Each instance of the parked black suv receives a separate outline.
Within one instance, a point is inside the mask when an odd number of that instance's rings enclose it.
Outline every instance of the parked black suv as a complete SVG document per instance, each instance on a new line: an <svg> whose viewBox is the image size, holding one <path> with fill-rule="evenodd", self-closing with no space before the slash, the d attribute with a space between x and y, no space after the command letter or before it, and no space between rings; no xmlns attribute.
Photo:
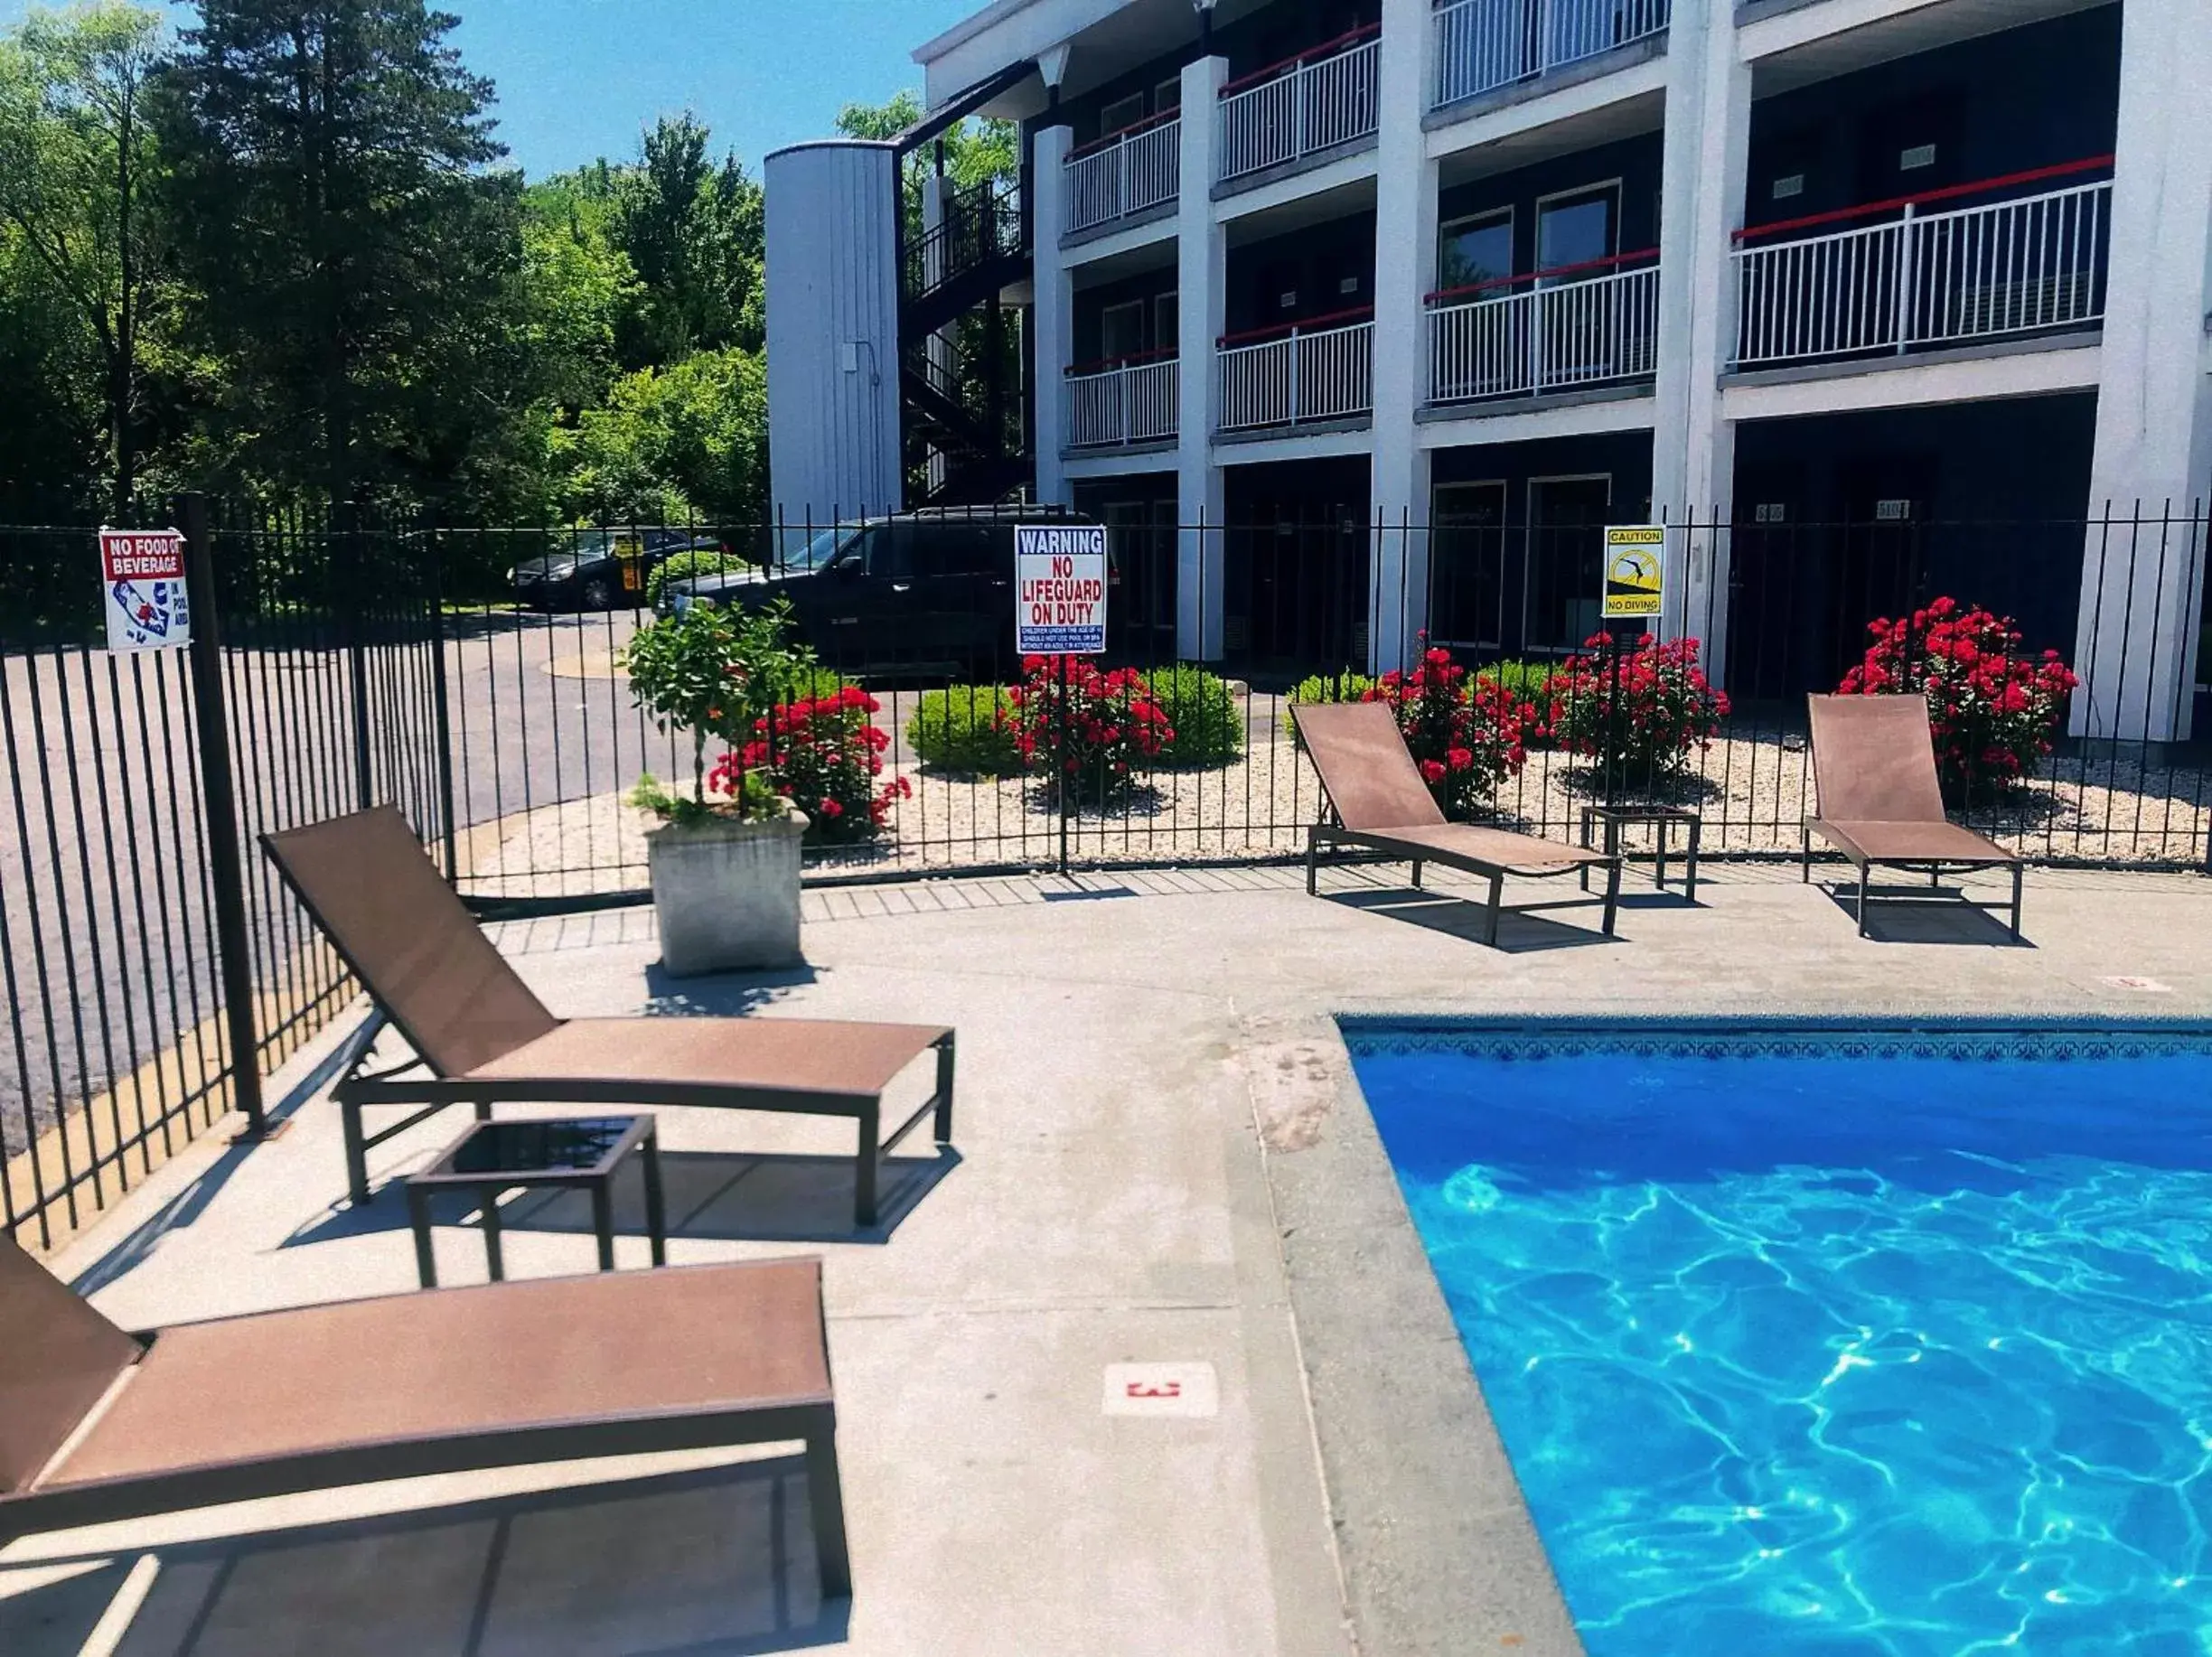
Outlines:
<svg viewBox="0 0 2212 1657"><path fill-rule="evenodd" d="M1017 524L1096 524L1096 520L1054 506L930 510L811 532L788 531L767 567L696 576L667 583L659 604L662 613L679 613L693 603L757 604L788 597L801 637L830 667L848 671L955 671L977 676L1013 671L1015 530ZM1110 582L1118 584L1119 573L1110 563Z"/></svg>

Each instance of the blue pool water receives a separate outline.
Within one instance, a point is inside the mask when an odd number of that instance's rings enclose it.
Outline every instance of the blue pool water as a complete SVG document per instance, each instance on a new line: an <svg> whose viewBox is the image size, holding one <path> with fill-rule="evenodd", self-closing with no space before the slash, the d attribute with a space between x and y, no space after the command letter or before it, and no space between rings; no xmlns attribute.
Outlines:
<svg viewBox="0 0 2212 1657"><path fill-rule="evenodd" d="M2212 1652L2212 1049L2167 1038L1856 1040L1574 1037L1348 1030L1357 1075L1591 1657L1960 1657L1965 1653L2154 1657Z"/></svg>

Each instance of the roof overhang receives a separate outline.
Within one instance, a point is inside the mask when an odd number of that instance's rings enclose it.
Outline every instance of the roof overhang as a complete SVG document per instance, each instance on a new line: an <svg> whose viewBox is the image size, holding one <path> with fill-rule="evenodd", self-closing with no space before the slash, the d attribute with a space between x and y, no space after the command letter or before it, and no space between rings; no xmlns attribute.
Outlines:
<svg viewBox="0 0 2212 1657"><path fill-rule="evenodd" d="M1197 38L1197 17L1193 0L997 0L916 50L912 56L925 72L925 99L933 110L1016 64L1035 61L1058 45L1073 46L1064 91L1074 95ZM984 107L980 114L1022 119L1043 110L1046 96L1042 82L1033 78ZM1219 0L1218 15L1223 20L1262 3L1259 0Z"/></svg>

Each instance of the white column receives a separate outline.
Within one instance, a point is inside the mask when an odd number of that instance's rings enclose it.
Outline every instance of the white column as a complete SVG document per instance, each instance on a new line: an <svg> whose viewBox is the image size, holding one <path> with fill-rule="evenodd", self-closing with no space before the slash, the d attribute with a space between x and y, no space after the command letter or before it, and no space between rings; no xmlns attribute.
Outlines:
<svg viewBox="0 0 2212 1657"><path fill-rule="evenodd" d="M1227 59L1214 56L1186 66L1182 72L1180 179L1178 211L1178 481L1177 653L1183 660L1216 660L1223 655L1223 613L1225 592L1223 480L1211 453L1216 399L1215 342L1225 326L1225 234L1214 220L1211 193L1216 168L1218 93L1227 79Z"/></svg>
<svg viewBox="0 0 2212 1657"><path fill-rule="evenodd" d="M1073 501L1062 456L1066 438L1067 369L1073 362L1073 283L1060 242L1065 212L1064 161L1073 144L1072 127L1060 126L1040 129L1035 139L1032 178L1036 199L1032 211L1034 246L1035 408L1036 491L1041 503L1068 505Z"/></svg>
<svg viewBox="0 0 2212 1657"><path fill-rule="evenodd" d="M2149 518L2149 524L2093 522L2086 539L2076 666L2083 682L2071 705L2074 735L2129 741L2185 741L2190 734L2197 631L2205 578L2201 511L2212 482L2212 123L2203 112L2203 88L2212 84L2212 0L2132 0L2125 6L2107 282L2089 517Z"/></svg>
<svg viewBox="0 0 2212 1657"><path fill-rule="evenodd" d="M1741 59L1729 0L1676 0L1670 26L1663 162L1661 252L1652 491L1654 511L1671 521L1706 526L1727 518L1733 492L1734 429L1721 417L1719 379L1729 364L1736 323L1732 235L1744 222L1751 94L1750 70ZM1725 669L1729 549L1727 533L1708 530L1669 537L1666 604L1660 632L1702 638L1710 672L1719 681Z"/></svg>
<svg viewBox="0 0 2212 1657"><path fill-rule="evenodd" d="M1376 673L1410 666L1427 620L1429 581L1429 456L1417 443L1416 412L1427 398L1428 332L1423 296L1435 286L1439 167L1426 156L1421 117L1426 108L1431 21L1430 0L1383 0L1379 67L1379 112L1373 292L1372 463L1370 504L1375 529L1370 568L1373 585L1369 667Z"/></svg>

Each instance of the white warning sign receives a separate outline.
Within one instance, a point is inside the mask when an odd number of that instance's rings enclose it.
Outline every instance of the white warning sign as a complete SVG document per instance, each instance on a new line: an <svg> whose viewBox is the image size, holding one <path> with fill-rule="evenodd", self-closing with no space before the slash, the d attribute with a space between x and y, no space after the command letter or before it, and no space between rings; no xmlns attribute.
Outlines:
<svg viewBox="0 0 2212 1657"><path fill-rule="evenodd" d="M1017 526L1017 652L1022 655L1101 654L1106 650L1108 563L1105 529L1098 525Z"/></svg>

